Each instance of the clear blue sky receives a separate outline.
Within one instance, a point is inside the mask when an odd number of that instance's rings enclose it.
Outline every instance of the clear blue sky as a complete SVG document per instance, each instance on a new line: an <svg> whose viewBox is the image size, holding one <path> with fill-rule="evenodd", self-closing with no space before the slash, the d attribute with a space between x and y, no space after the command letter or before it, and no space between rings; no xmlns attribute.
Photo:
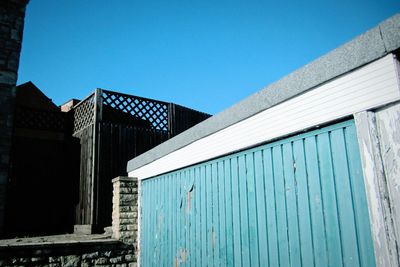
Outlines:
<svg viewBox="0 0 400 267"><path fill-rule="evenodd" d="M176 103L210 113L215 114L364 32L400 10L400 0L310 1L256 1L166 0L162 1L146 0L31 0L27 9L18 83L32 81L58 105L72 98L83 98L96 88L103 88L140 96Z"/></svg>

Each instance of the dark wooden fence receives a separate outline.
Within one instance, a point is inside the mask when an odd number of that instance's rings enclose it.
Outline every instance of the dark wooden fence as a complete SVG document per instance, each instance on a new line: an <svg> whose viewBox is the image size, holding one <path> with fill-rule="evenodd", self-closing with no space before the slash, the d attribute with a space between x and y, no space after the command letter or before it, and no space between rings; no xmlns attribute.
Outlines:
<svg viewBox="0 0 400 267"><path fill-rule="evenodd" d="M112 186L111 181L114 177L127 175L126 170L127 161L154 147L199 122L210 116L175 104L99 89L80 102L70 112L62 112L37 88L32 84L28 84L20 90L15 115L12 152L11 157L11 178L9 184L6 217L7 236L26 236L72 232L75 224L87 230L90 225L91 231L101 232L105 226L111 225Z"/></svg>
<svg viewBox="0 0 400 267"><path fill-rule="evenodd" d="M198 123L210 117L210 115L205 113L201 112L182 106L176 104L170 103L169 106L169 132L172 137L179 134L184 131Z"/></svg>
<svg viewBox="0 0 400 267"><path fill-rule="evenodd" d="M112 186L111 181L114 177L127 175L126 170L127 161L154 147L209 117L210 115L174 104L105 90L97 89L96 91L78 104L73 110L74 123L73 128L73 136L80 139L81 149L80 185L79 202L76 211L76 225L90 225L95 232L101 232L104 227L111 225Z"/></svg>

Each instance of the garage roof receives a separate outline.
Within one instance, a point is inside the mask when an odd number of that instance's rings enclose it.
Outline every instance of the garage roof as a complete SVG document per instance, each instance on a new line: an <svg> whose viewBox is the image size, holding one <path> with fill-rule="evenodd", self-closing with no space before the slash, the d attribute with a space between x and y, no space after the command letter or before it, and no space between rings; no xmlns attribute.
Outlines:
<svg viewBox="0 0 400 267"><path fill-rule="evenodd" d="M198 124L177 136L167 141L147 152L129 161L127 165L127 171L130 172L183 147L187 145L256 114L289 99L301 94L335 78L358 68L382 57L396 50L400 47L400 14L396 14L365 33L288 75L218 114Z"/></svg>

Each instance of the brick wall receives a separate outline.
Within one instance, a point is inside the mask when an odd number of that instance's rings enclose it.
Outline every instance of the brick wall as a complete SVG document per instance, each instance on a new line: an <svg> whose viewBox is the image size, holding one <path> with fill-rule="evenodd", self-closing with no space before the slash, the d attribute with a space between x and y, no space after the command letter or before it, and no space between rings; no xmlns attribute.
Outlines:
<svg viewBox="0 0 400 267"><path fill-rule="evenodd" d="M94 240L91 242L62 242L55 244L37 244L6 246L0 246L0 266L17 267L75 267L105 266L132 267L136 266L133 247L116 240L109 240Z"/></svg>
<svg viewBox="0 0 400 267"><path fill-rule="evenodd" d="M19 63L25 12L26 6L29 0L2 0L0 3L0 236L3 236L4 226L4 215L6 191L8 179L12 129L15 94L15 88Z"/></svg>

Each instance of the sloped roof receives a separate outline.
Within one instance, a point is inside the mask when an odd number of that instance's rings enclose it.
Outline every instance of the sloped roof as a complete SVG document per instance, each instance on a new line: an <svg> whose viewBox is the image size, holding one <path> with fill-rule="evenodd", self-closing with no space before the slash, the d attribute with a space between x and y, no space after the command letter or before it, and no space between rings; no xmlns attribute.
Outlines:
<svg viewBox="0 0 400 267"><path fill-rule="evenodd" d="M16 105L30 108L43 110L58 111L60 110L58 106L52 102L52 99L48 98L41 90L30 81L17 86L16 93Z"/></svg>

